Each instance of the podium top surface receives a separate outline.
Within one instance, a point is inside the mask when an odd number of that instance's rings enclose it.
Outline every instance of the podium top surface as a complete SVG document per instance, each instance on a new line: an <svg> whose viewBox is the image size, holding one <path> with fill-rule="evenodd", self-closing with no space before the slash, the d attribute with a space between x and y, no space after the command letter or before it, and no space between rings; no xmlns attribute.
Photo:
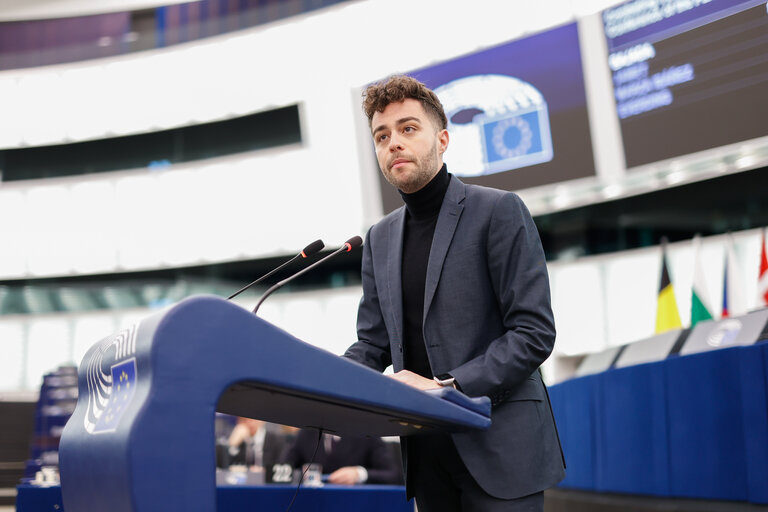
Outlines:
<svg viewBox="0 0 768 512"><path fill-rule="evenodd" d="M197 296L185 300L97 343L86 355L80 370L81 401L85 398L84 425L93 432L111 431L131 422L132 403L161 401L164 407L181 411L194 397L221 412L300 427L315 427L341 434L410 435L433 429L452 431L487 428L490 424L490 404L486 398L472 399L452 389L430 394L412 388L361 365L304 342L236 305L217 297ZM122 401L121 410L102 415L110 407L103 402L118 391Z"/></svg>

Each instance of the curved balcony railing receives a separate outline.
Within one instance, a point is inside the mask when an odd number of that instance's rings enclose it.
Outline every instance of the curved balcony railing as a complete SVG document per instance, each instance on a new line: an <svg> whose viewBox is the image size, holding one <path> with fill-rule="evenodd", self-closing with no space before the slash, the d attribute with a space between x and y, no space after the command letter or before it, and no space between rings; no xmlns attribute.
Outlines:
<svg viewBox="0 0 768 512"><path fill-rule="evenodd" d="M0 70L36 67L119 55L169 46L244 29L284 19L350 0L241 0L234 2L230 0L204 0L128 12L111 13L55 19L0 22Z"/></svg>

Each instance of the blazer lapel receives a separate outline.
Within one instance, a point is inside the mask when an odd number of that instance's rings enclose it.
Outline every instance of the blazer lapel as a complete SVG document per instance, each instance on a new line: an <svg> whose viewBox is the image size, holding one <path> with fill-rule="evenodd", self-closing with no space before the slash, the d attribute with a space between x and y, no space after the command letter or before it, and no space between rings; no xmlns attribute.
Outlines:
<svg viewBox="0 0 768 512"><path fill-rule="evenodd" d="M440 278L443 265L460 217L463 211L463 201L465 197L465 185L454 176L452 176L438 216L429 257L426 276L423 320L425 321Z"/></svg>
<svg viewBox="0 0 768 512"><path fill-rule="evenodd" d="M397 215L395 215L390 223L387 260L387 274L388 294L396 332L397 341L402 344L403 338L403 312L402 289L402 279L401 275L403 240L405 217L405 210L403 206ZM399 352L393 352L393 355Z"/></svg>

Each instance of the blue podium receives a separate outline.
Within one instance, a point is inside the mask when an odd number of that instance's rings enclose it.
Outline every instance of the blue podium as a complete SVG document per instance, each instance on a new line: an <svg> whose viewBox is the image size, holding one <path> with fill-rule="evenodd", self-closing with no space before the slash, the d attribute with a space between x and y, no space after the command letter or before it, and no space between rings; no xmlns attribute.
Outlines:
<svg viewBox="0 0 768 512"><path fill-rule="evenodd" d="M470 399L453 389L442 389L435 395L408 387L363 366L303 342L240 307L214 296L197 296L185 300L97 343L85 355L78 374L79 396L77 406L62 435L59 451L63 504L67 512L109 510L115 512L184 510L188 512L216 510L214 415L216 411L305 428L311 427L343 435L412 435L486 428L490 425L490 403L486 398Z"/></svg>

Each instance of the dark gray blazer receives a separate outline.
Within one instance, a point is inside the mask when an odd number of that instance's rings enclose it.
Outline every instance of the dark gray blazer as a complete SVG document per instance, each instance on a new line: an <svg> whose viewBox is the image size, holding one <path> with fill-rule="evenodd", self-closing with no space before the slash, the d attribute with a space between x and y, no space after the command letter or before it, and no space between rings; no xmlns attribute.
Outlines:
<svg viewBox="0 0 768 512"><path fill-rule="evenodd" d="M451 373L465 394L492 398L492 425L488 431L453 434L453 440L464 463L479 485L492 496L510 499L534 493L558 483L564 476L564 462L547 394L537 369L552 352L555 334L546 264L538 233L529 212L516 194L463 183L452 175L438 218L430 253L426 277L423 334L433 374ZM403 327L401 265L405 212L403 206L372 226L366 237L362 265L363 296L358 313L358 341L347 350L345 356L382 372L391 363L395 371L403 369Z"/></svg>

